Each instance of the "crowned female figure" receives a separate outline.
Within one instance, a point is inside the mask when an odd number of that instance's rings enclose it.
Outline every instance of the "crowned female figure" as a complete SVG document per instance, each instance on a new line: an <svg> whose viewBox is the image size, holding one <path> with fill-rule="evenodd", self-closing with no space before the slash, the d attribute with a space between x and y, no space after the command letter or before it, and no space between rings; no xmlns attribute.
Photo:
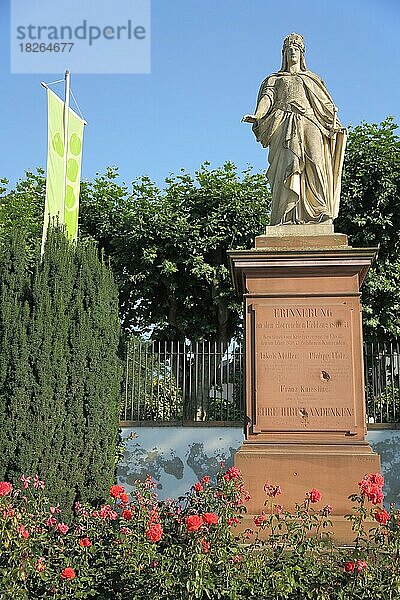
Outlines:
<svg viewBox="0 0 400 600"><path fill-rule="evenodd" d="M243 121L253 123L254 134L263 147L269 147L269 166L267 175L272 188L272 207L270 225L332 222L338 214L342 170L347 131L342 128L337 118L337 110L323 82L318 76L307 69L304 56L305 50L303 37L295 32L285 37L282 53L283 57L281 70L268 76L261 84L255 114L243 116Z"/></svg>

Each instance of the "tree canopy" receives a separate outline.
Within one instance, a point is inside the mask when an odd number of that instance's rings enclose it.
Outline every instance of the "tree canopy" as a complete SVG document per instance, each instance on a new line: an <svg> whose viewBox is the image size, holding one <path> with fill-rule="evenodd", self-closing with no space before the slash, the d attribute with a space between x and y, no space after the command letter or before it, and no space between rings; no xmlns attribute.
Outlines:
<svg viewBox="0 0 400 600"><path fill-rule="evenodd" d="M86 186L82 199L81 228L96 238L111 258L113 268L120 285L120 308L122 321L126 329L142 332L154 325L154 335L163 339L214 338L225 341L238 332L241 320L241 309L232 289L226 251L232 248L250 248L255 235L263 231L268 221L269 195L265 175L252 173L249 168L240 178L233 163L227 163L214 171L205 164L192 176L183 171L179 175L168 177L165 190L161 190L145 177L135 180L130 195L124 195L114 181L116 171L108 171L107 176L98 178L93 186Z"/></svg>
<svg viewBox="0 0 400 600"><path fill-rule="evenodd" d="M370 270L362 290L362 296L364 323L364 336L369 339L395 339L400 337L400 155L400 139L397 133L397 126L391 117L379 124L363 123L351 129L346 152L342 185L341 206L339 216L335 223L335 230L348 234L351 245L358 247L378 247L377 259Z"/></svg>

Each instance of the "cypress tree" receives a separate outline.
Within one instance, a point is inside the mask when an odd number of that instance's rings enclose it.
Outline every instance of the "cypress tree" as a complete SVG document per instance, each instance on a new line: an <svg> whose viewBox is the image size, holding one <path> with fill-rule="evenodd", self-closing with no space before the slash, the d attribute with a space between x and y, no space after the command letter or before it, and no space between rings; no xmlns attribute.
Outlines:
<svg viewBox="0 0 400 600"><path fill-rule="evenodd" d="M60 231L50 229L43 259L38 256L33 274L26 267L26 246L14 231L12 244L2 244L0 323L0 414L5 424L1 435L3 454L0 464L0 477L12 480L23 474L38 473L46 482L48 495L69 510L75 499L91 500L104 498L108 487L114 477L120 399L121 363L118 355L119 331L117 291L110 270L98 257L96 248L88 243L71 244Z"/></svg>
<svg viewBox="0 0 400 600"><path fill-rule="evenodd" d="M23 467L25 459L23 449L27 433L29 429L30 407L30 396L32 389L32 376L29 360L29 343L27 331L30 317L29 292L29 278L26 266L26 256L24 239L17 231L12 235L7 235L0 249L0 416L1 428L0 477L4 478L6 473L12 478L18 471L19 466Z"/></svg>

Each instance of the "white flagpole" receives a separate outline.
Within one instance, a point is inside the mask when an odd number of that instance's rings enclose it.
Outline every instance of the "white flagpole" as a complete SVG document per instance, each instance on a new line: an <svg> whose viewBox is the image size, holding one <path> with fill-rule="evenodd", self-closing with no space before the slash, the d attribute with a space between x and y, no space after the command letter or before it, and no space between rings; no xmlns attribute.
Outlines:
<svg viewBox="0 0 400 600"><path fill-rule="evenodd" d="M70 95L70 71L66 69L65 74L65 90L64 113L64 188L63 193L62 212L61 216L62 226L65 222L65 199L66 195L67 173L68 140L69 111Z"/></svg>
<svg viewBox="0 0 400 600"><path fill-rule="evenodd" d="M42 237L41 248L41 252L40 256L42 261L44 253L44 250L47 233L46 218L46 212L44 215L44 223ZM50 89L48 85L45 82L41 81L41 85L47 90ZM47 178L48 174L46 172L46 186L47 184Z"/></svg>

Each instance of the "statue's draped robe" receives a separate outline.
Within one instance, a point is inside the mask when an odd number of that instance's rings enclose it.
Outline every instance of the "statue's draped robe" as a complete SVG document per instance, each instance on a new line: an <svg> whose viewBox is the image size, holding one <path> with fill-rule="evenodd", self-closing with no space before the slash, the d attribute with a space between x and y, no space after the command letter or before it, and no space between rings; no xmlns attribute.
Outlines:
<svg viewBox="0 0 400 600"><path fill-rule="evenodd" d="M336 133L333 138L328 136L334 126L341 126L335 119L334 104L322 80L311 71L301 71L295 74L282 71L268 77L261 85L257 105L265 95L271 100L271 107L252 127L258 141L265 147L269 147L269 167L267 175L272 187L272 202L271 225L290 223L323 222L337 217L339 205L341 176L346 138L344 130Z"/></svg>

